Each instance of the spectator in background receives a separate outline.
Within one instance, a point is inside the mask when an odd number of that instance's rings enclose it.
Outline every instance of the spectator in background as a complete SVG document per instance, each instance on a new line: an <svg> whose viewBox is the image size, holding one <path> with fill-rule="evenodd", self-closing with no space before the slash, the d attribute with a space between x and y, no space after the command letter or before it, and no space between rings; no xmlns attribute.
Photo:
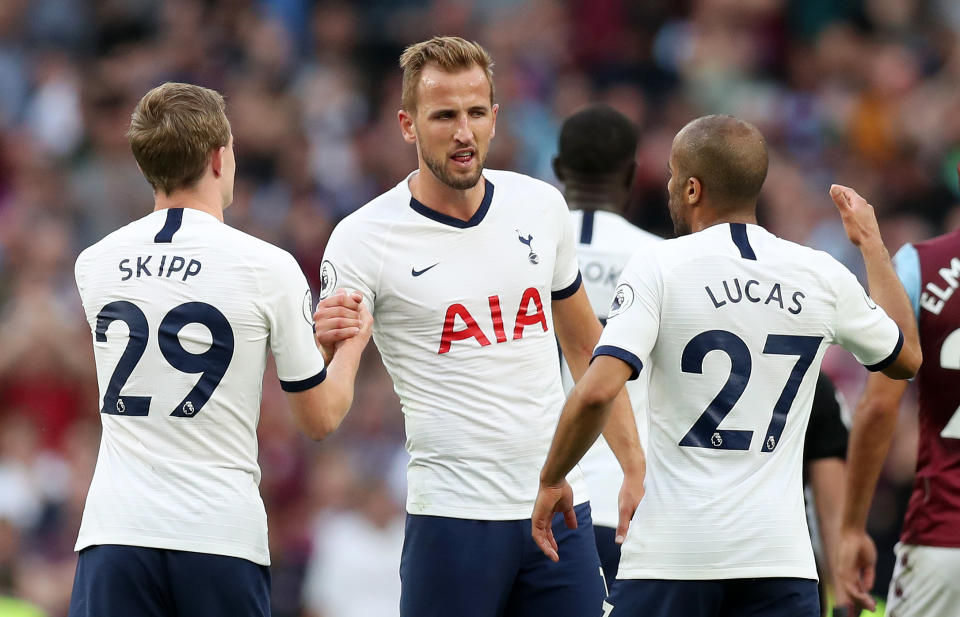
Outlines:
<svg viewBox="0 0 960 617"><path fill-rule="evenodd" d="M314 550L303 581L303 603L309 617L334 617L342 615L362 615L366 617L397 617L400 600L400 581L398 569L403 541L404 523L400 508L387 487L382 481L370 479L355 483L352 508L331 514L319 521L314 537Z"/></svg>

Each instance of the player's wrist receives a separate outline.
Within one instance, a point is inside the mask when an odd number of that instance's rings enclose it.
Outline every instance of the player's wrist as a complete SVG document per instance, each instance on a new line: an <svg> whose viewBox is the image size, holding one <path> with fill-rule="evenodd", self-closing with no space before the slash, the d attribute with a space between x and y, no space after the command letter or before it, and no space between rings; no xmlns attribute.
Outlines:
<svg viewBox="0 0 960 617"><path fill-rule="evenodd" d="M641 451L637 453L632 453L624 458L618 459L621 469L626 477L643 477L646 468L645 459Z"/></svg>
<svg viewBox="0 0 960 617"><path fill-rule="evenodd" d="M540 476L540 487L546 489L553 489L560 488L565 480L564 477L555 478L553 474L547 473L545 469Z"/></svg>
<svg viewBox="0 0 960 617"><path fill-rule="evenodd" d="M878 234L865 238L861 241L858 247L865 259L883 259L889 262L890 258L881 236Z"/></svg>

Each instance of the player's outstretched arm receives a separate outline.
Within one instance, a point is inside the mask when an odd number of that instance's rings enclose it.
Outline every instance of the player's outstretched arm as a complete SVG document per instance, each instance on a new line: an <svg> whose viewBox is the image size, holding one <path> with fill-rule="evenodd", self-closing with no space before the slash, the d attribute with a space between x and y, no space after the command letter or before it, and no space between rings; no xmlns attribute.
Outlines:
<svg viewBox="0 0 960 617"><path fill-rule="evenodd" d="M882 239L873 207L853 189L839 185L831 185L830 194L838 209L846 232L851 242L860 249L865 263L870 295L899 326L904 336L903 345L897 357L882 372L892 379L908 379L913 377L919 368L922 356L914 312L904 289L896 274Z"/></svg>
<svg viewBox="0 0 960 617"><path fill-rule="evenodd" d="M873 588L876 549L866 530L866 521L878 478L895 430L900 404L907 382L888 378L880 374L872 374L868 379L864 393L856 409L847 455L847 475L835 578L838 582L837 604L872 610L876 604L869 591Z"/></svg>
<svg viewBox="0 0 960 617"><path fill-rule="evenodd" d="M351 331L348 338L335 344L324 381L310 389L299 392L288 392L288 398L300 429L312 439L323 439L334 431L340 424L352 404L355 380L362 352L369 340L372 331L373 317L361 302L357 310L360 326L344 329Z"/></svg>
<svg viewBox="0 0 960 617"><path fill-rule="evenodd" d="M623 542L631 519L643 495L643 484L645 473L645 456L640 442L634 413L625 389L621 389L614 399L609 417L603 428L603 435L620 464L625 476L619 496L619 520L615 538L618 544ZM553 317L558 340L575 382L580 380L590 364L592 353L603 330L587 297L585 290L582 286L571 297L553 301Z"/></svg>
<svg viewBox="0 0 960 617"><path fill-rule="evenodd" d="M532 534L536 543L547 556L556 562L559 558L551 526L552 517L555 512L563 512L568 527L576 528L576 517L573 509L572 492L565 478L574 465L579 461L597 438L610 413L611 405L634 370L622 360L608 356L598 356L571 392L563 409L547 458L540 475L540 486L532 517Z"/></svg>

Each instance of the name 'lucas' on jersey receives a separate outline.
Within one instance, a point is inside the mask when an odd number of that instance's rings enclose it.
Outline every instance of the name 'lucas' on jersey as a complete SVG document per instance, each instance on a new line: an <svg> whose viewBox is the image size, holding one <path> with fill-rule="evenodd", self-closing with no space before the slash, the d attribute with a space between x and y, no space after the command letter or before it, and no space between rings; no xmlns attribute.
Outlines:
<svg viewBox="0 0 960 617"><path fill-rule="evenodd" d="M726 306L734 306L742 302L748 302L785 310L794 315L801 313L803 307L801 302L807 295L804 291L790 287L780 282L762 282L752 278L746 278L734 277L720 282L705 285L704 289L715 309L720 309Z"/></svg>

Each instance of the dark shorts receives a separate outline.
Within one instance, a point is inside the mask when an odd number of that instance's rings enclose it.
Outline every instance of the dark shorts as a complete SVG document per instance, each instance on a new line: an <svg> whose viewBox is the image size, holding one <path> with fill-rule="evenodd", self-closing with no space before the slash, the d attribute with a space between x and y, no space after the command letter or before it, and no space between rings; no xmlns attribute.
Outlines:
<svg viewBox="0 0 960 617"><path fill-rule="evenodd" d="M587 617L598 614L605 594L591 521L589 505L585 503L575 507L579 527L575 530L567 529L561 514L555 516L552 524L560 555L559 563L551 562L532 541L530 520L498 521L483 521L408 514L400 570L402 587L400 617Z"/></svg>
<svg viewBox="0 0 960 617"><path fill-rule="evenodd" d="M712 580L674 580L628 579L616 581L603 609L595 614L607 617L820 617L820 607L816 581L796 578L758 578L754 579Z"/></svg>
<svg viewBox="0 0 960 617"><path fill-rule="evenodd" d="M616 578L621 552L621 546L615 542L616 531L613 527L594 526L595 540L608 591L611 587L613 582Z"/></svg>
<svg viewBox="0 0 960 617"><path fill-rule="evenodd" d="M79 555L68 617L270 617L270 576L268 568L244 559L203 553L117 545L100 545L83 549Z"/></svg>

